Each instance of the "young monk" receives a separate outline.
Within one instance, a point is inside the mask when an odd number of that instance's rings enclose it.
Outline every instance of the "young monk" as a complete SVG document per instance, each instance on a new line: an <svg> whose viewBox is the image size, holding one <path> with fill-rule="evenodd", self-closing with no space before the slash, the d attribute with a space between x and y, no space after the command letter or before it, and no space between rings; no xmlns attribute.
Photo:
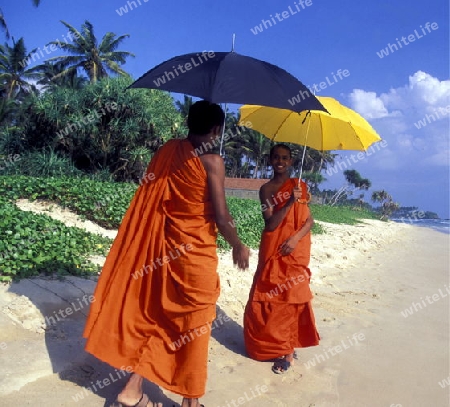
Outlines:
<svg viewBox="0 0 450 407"><path fill-rule="evenodd" d="M223 160L218 154L211 154L212 146L221 134L225 112L217 105L201 100L190 108L188 119L189 134L186 139L169 140L154 156L124 218L100 276L84 333L87 340L86 350L115 368L134 372L117 398L115 406L161 406L161 403L152 403L142 391L143 377L183 397L181 407L201 407L198 398L204 395L206 385L208 344L220 289L217 267L216 243L217 229L231 245L234 264L243 269L248 268L249 250L238 238L225 199L224 184L225 172Z"/></svg>
<svg viewBox="0 0 450 407"><path fill-rule="evenodd" d="M289 178L289 171L292 164L291 152L288 146L279 143L271 149L270 160L274 173L273 178L261 187L260 192L261 207L265 225L260 244L258 265L244 316L244 333L246 349L251 358L262 361L276 359L272 369L274 373L281 374L287 372L293 363L294 349L318 345L319 338L311 305L312 294L309 287L310 273L308 266L310 258L310 230L314 223L307 204L309 194L305 183L301 181L301 190L298 186L298 180Z"/></svg>

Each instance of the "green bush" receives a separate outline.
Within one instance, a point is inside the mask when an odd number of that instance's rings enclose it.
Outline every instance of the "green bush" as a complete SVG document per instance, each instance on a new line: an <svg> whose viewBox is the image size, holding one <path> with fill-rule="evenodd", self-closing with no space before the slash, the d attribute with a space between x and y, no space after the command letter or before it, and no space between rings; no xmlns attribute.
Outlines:
<svg viewBox="0 0 450 407"><path fill-rule="evenodd" d="M310 205L311 211L315 219L319 220L323 222L354 225L355 224L360 223L361 219L377 219L376 214L373 212L366 209L352 206L333 206L325 205L314 204Z"/></svg>
<svg viewBox="0 0 450 407"><path fill-rule="evenodd" d="M21 153L49 148L70 160L77 168L87 174L93 174L99 171L109 171L115 180L124 181L138 180L155 151L166 141L185 133L182 117L175 107L174 102L169 93L158 90L142 89L126 89L133 81L131 77L120 76L112 78L104 78L79 89L73 89L59 86L38 95L31 95L24 104L22 116L17 120L18 126L16 133L20 135L21 145L15 145L7 138L2 144L0 136L0 152L3 145L10 152ZM63 175L74 175L71 171Z"/></svg>
<svg viewBox="0 0 450 407"><path fill-rule="evenodd" d="M121 183L101 182L85 177L72 178L68 177L61 177L39 178L23 176L0 176L0 194L13 201L21 198L25 198L33 200L40 199L51 201L66 207L108 229L114 229L118 228L133 196L137 188L137 184L129 183Z"/></svg>
<svg viewBox="0 0 450 407"><path fill-rule="evenodd" d="M77 169L70 160L69 158L61 156L49 149L45 149L40 151L34 151L26 154L18 155L13 155L18 159L11 164L5 167L2 172L3 175L23 175L37 177L49 177L54 176L58 177L65 176L80 176L84 173Z"/></svg>
<svg viewBox="0 0 450 407"><path fill-rule="evenodd" d="M67 228L63 224L43 215L36 215L19 210L12 202L20 198L41 199L54 202L66 207L104 227L111 229L118 228L138 186L132 183L103 182L84 177L54 177L0 176L0 282L14 278L52 272L80 274L99 270L96 266L86 260L86 254L106 254L110 240L73 228ZM264 224L260 209L259 201L228 197L227 201L239 235L244 243L253 248L258 248ZM335 207L313 204L310 209L316 220L332 223L355 224L364 218L377 219L373 213L364 209L352 207ZM313 228L313 234L324 233L324 228L316 222ZM219 234L218 247L227 250L229 246Z"/></svg>
<svg viewBox="0 0 450 407"><path fill-rule="evenodd" d="M230 212L235 222L239 236L244 243L250 247L257 249L259 246L261 235L264 228L264 223L261 211L260 202L256 200L244 199L233 197L228 197L227 201ZM218 247L224 249L229 249L230 247L220 234L218 240ZM312 231L313 234L320 234L325 232L322 226L315 222Z"/></svg>
<svg viewBox="0 0 450 407"><path fill-rule="evenodd" d="M105 255L109 249L111 240L100 236L91 234L80 229L67 227L62 223L44 215L39 215L19 210L14 204L1 197L0 205L0 281L10 281L14 279L40 275L63 274L83 275L98 272L100 267L88 261L87 255Z"/></svg>

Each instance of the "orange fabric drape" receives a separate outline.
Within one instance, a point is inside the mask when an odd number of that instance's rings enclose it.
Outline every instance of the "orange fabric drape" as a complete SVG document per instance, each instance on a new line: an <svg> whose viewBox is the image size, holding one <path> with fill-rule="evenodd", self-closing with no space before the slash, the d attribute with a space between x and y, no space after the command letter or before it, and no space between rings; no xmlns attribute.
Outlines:
<svg viewBox="0 0 450 407"><path fill-rule="evenodd" d="M244 335L247 352L255 360L267 360L292 353L294 348L318 345L319 336L315 327L315 321L310 302L312 297L309 285L311 273L308 267L310 258L311 237L309 233L301 239L292 253L286 256L282 256L279 251L280 245L302 227L310 214L309 209L306 203L294 203L281 223L274 231L263 231L259 252L258 265L244 316ZM281 187L274 198L276 202L274 211L280 210L290 196L294 187L298 185L298 179L289 179ZM307 196L307 185L301 181L302 198Z"/></svg>
<svg viewBox="0 0 450 407"><path fill-rule="evenodd" d="M168 141L156 154L150 163L144 181L137 191L123 220L99 278L84 333L87 338L86 350L116 368L129 368L153 382L169 390L186 397L200 397L205 393L208 343L210 335L210 323L215 319L215 306L220 289L217 267L216 243L217 233L212 206L209 196L206 173L200 159L192 154L193 148L188 139Z"/></svg>

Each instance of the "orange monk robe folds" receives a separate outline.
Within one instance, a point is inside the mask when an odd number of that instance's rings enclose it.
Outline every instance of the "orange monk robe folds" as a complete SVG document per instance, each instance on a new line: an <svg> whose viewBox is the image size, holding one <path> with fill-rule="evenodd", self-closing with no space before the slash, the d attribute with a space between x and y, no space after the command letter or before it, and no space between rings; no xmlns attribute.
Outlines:
<svg viewBox="0 0 450 407"><path fill-rule="evenodd" d="M310 213L306 203L294 203L279 226L273 231L264 231L261 240L258 265L244 316L244 335L246 348L250 357L257 360L269 360L292 353L294 348L306 347L318 345L320 339L316 329L314 317L310 302L312 298L309 283L311 274L309 268L311 238L309 233L301 239L292 253L286 256L281 256L279 249L280 245L302 227ZM274 208L274 212L280 209L289 198L294 187L298 185L298 180L289 179L283 185L275 196L277 204ZM302 197L306 196L307 192L306 184L301 182Z"/></svg>
<svg viewBox="0 0 450 407"><path fill-rule="evenodd" d="M215 306L220 288L217 267L216 242L217 232L207 184L207 174L199 158L194 156L192 144L187 140L171 140L158 151L147 169L147 180L138 189L124 218L100 276L84 333L88 339L86 347L87 351L116 368L129 368L151 381L173 392L189 398L196 398L204 395L206 382L208 345L211 329L211 323L215 318Z"/></svg>

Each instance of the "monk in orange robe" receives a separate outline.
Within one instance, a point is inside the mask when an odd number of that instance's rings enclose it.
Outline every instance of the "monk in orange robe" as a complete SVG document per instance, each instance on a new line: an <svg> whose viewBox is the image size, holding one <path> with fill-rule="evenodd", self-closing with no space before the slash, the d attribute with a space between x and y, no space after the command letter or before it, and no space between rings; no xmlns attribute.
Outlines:
<svg viewBox="0 0 450 407"><path fill-rule="evenodd" d="M241 269L248 268L249 249L239 240L226 204L224 187L225 171L223 159L211 151L221 133L225 115L219 105L200 100L191 107L188 118L189 136L185 139L170 140L155 154L122 222L100 276L84 332L87 339L86 350L115 368L133 372L126 386L118 396L115 406L161 406L150 402L148 396L142 393L142 383L145 378L183 397L182 407L201 407L198 398L204 395L206 386L208 345L220 287L217 266L218 261L216 250L217 229L232 246L234 263Z"/></svg>
<svg viewBox="0 0 450 407"><path fill-rule="evenodd" d="M244 335L247 352L251 358L261 361L276 359L272 369L275 374L285 373L293 363L294 349L318 345L319 338L311 305L312 294L309 285L311 273L308 267L311 247L310 232L313 222L307 203L309 193L306 185L302 180L300 189L298 180L289 178L289 168L292 164L291 152L288 146L280 144L273 147L270 153L270 161L274 171L274 178L260 188L261 209L266 223L260 243L258 264L244 316Z"/></svg>

